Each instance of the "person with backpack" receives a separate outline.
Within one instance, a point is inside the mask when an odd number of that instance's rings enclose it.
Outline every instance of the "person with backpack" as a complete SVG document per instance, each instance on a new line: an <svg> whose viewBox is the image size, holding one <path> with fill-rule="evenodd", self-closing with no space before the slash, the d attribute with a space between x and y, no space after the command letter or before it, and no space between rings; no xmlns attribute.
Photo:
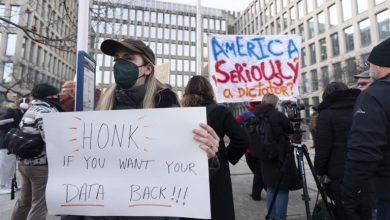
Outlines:
<svg viewBox="0 0 390 220"><path fill-rule="evenodd" d="M18 108L8 108L4 114L0 116L0 194L8 194L12 192L12 179L14 178L16 170L16 159L15 155L9 154L8 153L7 147L4 142L5 135L13 128L17 128L22 117L25 111L28 109L30 100L27 98L21 98L16 101L15 104Z"/></svg>
<svg viewBox="0 0 390 220"><path fill-rule="evenodd" d="M250 195L253 201L261 201L261 193L263 189L266 191L266 187L263 182L262 178L261 167L261 162L259 158L255 157L251 151L251 143L246 149L245 158L248 166L253 174L252 191ZM247 111L242 112L241 114L236 117L236 119L240 124L246 131L251 139L256 137L250 132L251 120L257 120L253 112L255 106L262 102L249 102L249 106Z"/></svg>
<svg viewBox="0 0 390 220"><path fill-rule="evenodd" d="M185 107L206 106L208 124L215 130L220 139L217 156L220 163L220 169L211 173L210 174L210 192L211 214L213 220L235 220L232 186L230 175L229 162L234 165L238 162L245 152L246 148L249 144L249 138L245 131L235 119L230 111L222 105L217 105L215 101L215 96L210 82L202 76L193 76L186 86L182 101L182 105ZM224 137L225 135L229 137L229 144L225 147Z"/></svg>
<svg viewBox="0 0 390 220"><path fill-rule="evenodd" d="M44 139L44 132L42 114L62 111L59 102L58 94L59 90L53 86L43 83L33 87L31 94L33 98L31 107L24 114L19 126L21 131L15 131L14 135L9 136L7 142L11 144L16 142L15 147L23 145L31 148L40 149L35 151L31 149L26 148L15 150L19 162L18 167L23 180L21 189L20 196L16 202L13 211L11 219L16 220L26 219L29 220L39 220L46 219L47 211L45 196L45 192L48 175L48 167ZM41 143L37 145L29 146L25 143L19 142L24 139L20 137L27 137L35 143ZM41 141L37 141L35 140L41 137ZM33 155L32 152L37 152L39 153ZM25 136L16 136L22 134Z"/></svg>
<svg viewBox="0 0 390 220"><path fill-rule="evenodd" d="M301 181L299 177L298 170L295 163L294 150L289 141L289 135L293 134L293 128L287 117L282 113L276 110L279 99L276 95L268 93L263 97L261 105L257 105L254 110L254 113L258 120L257 124L254 128L258 137L252 148L253 154L261 160L261 165L264 184L267 186L267 206L269 210L275 193L277 193L273 207L270 213L271 219L285 220L287 215L287 208L290 190L296 190L301 189ZM277 188L279 181L281 181L278 189Z"/></svg>

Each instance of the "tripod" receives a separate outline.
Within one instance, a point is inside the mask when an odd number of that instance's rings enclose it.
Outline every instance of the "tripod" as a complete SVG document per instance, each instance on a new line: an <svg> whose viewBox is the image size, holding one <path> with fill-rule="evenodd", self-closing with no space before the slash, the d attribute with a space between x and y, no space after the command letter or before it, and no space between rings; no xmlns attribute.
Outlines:
<svg viewBox="0 0 390 220"><path fill-rule="evenodd" d="M327 198L323 188L320 182L315 174L313 165L310 159L309 154L305 145L303 144L290 143L296 150L296 156L298 164L298 170L301 176L302 180L303 190L302 199L305 203L306 214L307 220L310 220L311 216L310 207L309 203L310 199L308 191L305 171L304 162L303 158L305 157L308 164L312 173L318 190L322 198L325 203L327 209L331 220L336 220L332 213L329 204L326 199ZM283 171L279 178L271 203L266 216L266 219L269 220L272 209L274 205L279 188L284 175Z"/></svg>

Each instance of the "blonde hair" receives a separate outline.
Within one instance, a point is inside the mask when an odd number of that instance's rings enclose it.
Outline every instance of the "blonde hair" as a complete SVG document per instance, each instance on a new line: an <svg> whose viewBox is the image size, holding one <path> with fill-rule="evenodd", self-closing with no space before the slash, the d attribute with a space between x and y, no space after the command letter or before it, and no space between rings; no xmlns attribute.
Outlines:
<svg viewBox="0 0 390 220"><path fill-rule="evenodd" d="M275 108L279 100L279 98L275 95L271 93L268 93L264 95L262 99L262 104L270 104L274 106Z"/></svg>
<svg viewBox="0 0 390 220"><path fill-rule="evenodd" d="M143 108L155 108L155 105L154 98L158 88L159 89L166 88L167 86L160 82L155 76L154 69L155 71L155 66L149 59L144 56L142 56L144 60L145 61L149 64L151 64L153 68L152 73L146 76L145 82L146 90L145 95L143 101ZM109 88L103 95L100 99L97 105L96 109L99 110L112 110L114 106L116 86L115 82L114 85Z"/></svg>

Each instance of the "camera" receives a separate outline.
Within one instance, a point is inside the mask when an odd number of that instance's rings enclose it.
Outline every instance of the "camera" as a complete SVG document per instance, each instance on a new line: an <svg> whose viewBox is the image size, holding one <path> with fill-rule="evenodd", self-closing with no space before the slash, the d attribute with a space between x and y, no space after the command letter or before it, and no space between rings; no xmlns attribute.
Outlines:
<svg viewBox="0 0 390 220"><path fill-rule="evenodd" d="M291 101L286 101L281 104L284 108L287 114L288 119L291 121L294 131L294 132L291 138L291 141L295 143L301 143L302 141L302 135L304 131L301 128L301 122L304 120L301 118L301 114L300 111L305 109L304 105L299 103L299 100L295 101L297 102Z"/></svg>

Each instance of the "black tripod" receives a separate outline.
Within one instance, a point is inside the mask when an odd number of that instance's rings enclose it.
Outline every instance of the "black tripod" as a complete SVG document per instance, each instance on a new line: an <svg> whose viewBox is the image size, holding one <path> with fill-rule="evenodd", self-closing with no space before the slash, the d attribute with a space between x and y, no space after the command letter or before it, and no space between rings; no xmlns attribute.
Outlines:
<svg viewBox="0 0 390 220"><path fill-rule="evenodd" d="M298 170L301 176L303 185L303 190L302 199L305 203L306 215L307 219L310 220L311 218L310 205L309 203L310 199L308 191L306 177L303 157L305 157L308 164L312 173L318 190L325 204L329 214L331 220L336 220L332 212L329 204L326 199L327 197L322 186L315 173L312 162L311 162L307 148L304 144L291 143L291 147L292 145L296 150L296 156L298 164ZM284 174L285 173L281 172L271 203L267 213L266 218L268 220L270 219L270 215L275 202L278 191L283 178Z"/></svg>

